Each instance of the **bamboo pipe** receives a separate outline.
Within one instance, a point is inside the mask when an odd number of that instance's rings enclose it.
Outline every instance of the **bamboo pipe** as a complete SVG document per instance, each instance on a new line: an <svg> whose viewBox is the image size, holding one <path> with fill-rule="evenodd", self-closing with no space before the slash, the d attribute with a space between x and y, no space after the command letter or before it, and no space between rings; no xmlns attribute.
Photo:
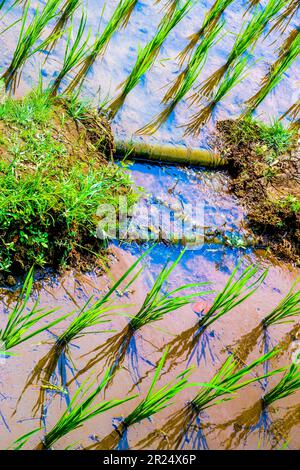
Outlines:
<svg viewBox="0 0 300 470"><path fill-rule="evenodd" d="M131 142L115 141L116 155L126 156L134 160L142 160L160 162L170 164L177 163L177 164L197 166L214 167L218 167L226 165L226 160L218 155L208 150L191 148L182 146L160 145L147 144L143 142Z"/></svg>

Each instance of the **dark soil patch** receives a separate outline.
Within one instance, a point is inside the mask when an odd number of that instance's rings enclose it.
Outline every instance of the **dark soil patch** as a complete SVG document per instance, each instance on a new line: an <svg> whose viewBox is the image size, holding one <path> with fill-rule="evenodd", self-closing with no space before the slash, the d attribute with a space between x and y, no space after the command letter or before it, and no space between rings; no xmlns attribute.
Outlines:
<svg viewBox="0 0 300 470"><path fill-rule="evenodd" d="M258 243L262 244L269 249L278 257L300 265L299 239L300 229L300 152L297 142L297 136L290 134L282 129L272 127L268 128L253 121L231 120L217 122L217 137L219 149L222 154L228 161L228 165L232 178L231 188L235 195L239 197L247 210L249 225L256 236Z"/></svg>

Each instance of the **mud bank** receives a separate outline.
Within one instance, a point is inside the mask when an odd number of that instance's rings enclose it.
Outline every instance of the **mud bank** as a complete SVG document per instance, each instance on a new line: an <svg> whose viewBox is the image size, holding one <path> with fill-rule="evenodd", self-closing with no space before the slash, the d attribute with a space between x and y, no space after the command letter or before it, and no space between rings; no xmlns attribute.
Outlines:
<svg viewBox="0 0 300 470"><path fill-rule="evenodd" d="M299 182L300 154L297 135L286 130L278 124L269 127L253 121L245 120L227 120L218 122L216 136L223 154L228 161L229 171L232 177L231 190L241 201L247 212L248 224L253 231L259 243L265 246L267 250L271 250L277 257L294 263L299 266L300 262L299 242L300 228L300 186Z"/></svg>
<svg viewBox="0 0 300 470"><path fill-rule="evenodd" d="M129 206L137 199L131 179L124 169L113 163L114 142L110 126L107 120L94 111L73 100L51 98L48 94L35 92L20 100L14 100L5 96L0 104L0 178L1 182L0 197L1 204L0 219L0 271L1 281L14 285L14 276L27 271L33 264L42 268L49 266L56 268L72 266L85 270L92 269L105 254L106 240L97 236L97 226L99 219L96 215L99 205L108 203L118 209L118 195L126 195Z"/></svg>

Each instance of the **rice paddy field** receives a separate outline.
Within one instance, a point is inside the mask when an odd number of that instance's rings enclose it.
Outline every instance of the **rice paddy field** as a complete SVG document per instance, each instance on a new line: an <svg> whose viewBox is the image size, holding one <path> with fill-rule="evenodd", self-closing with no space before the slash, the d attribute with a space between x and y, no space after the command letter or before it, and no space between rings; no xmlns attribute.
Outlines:
<svg viewBox="0 0 300 470"><path fill-rule="evenodd" d="M46 1L0 1L0 180L0 223L0 449L108 450L112 449L215 450L299 450L300 442L299 227L300 196L298 174L290 174L291 186L283 189L286 179L279 184L283 198L269 244L264 225L268 228L268 207L259 226L251 226L252 207L238 191L251 192L246 169L234 192L232 182L240 168L235 160L235 168L179 165L171 161L150 162L114 154L112 140L157 145L194 147L230 158L230 151L215 138L219 122L246 122L246 137L253 133L252 120L259 120L260 143L237 137L234 149L242 154L244 143L265 164L262 177L272 185L277 163L290 159L298 169L300 14L298 1L198 0ZM107 236L101 246L96 243L94 216L100 200L115 207L120 193L134 209L127 237ZM174 235L184 222L196 237L194 242ZM284 246L274 239L277 230ZM293 238L288 238L291 226L295 227ZM188 207L200 209L191 215ZM291 170L282 166L280 175Z"/></svg>

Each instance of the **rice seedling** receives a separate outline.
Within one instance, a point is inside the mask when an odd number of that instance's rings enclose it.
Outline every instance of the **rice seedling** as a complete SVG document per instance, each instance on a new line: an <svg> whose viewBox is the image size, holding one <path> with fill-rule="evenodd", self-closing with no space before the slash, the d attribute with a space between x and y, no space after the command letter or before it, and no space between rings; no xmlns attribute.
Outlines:
<svg viewBox="0 0 300 470"><path fill-rule="evenodd" d="M207 56L210 49L221 38L217 39L218 36L223 27L224 22L219 23L221 24L215 26L215 28L206 34L196 49L191 59L184 70L180 73L171 87L165 95L162 101L164 103L170 102L166 108L155 118L148 124L138 131L137 134L152 134L166 121L177 105L191 89L204 66L206 62Z"/></svg>
<svg viewBox="0 0 300 470"><path fill-rule="evenodd" d="M131 14L138 0L121 0L113 13L102 34L98 34L95 41L91 46L87 55L81 65L80 68L74 78L69 85L66 93L71 94L78 85L80 86L88 73L91 69L97 58L104 53L107 46L112 36L119 28L124 26L128 21Z"/></svg>
<svg viewBox="0 0 300 470"><path fill-rule="evenodd" d="M89 47L88 44L90 36L90 30L85 38L82 42L82 39L86 29L87 18L85 13L83 13L80 22L78 29L76 33L75 39L72 43L72 26L70 29L68 34L65 52L61 69L60 70L51 87L51 94L56 95L63 79L75 68L79 66L87 55L89 51Z"/></svg>
<svg viewBox="0 0 300 470"><path fill-rule="evenodd" d="M171 291L168 290L163 292L166 283L170 275L181 259L185 251L184 249L177 259L170 265L167 263L157 277L152 287L146 296L145 300L138 312L134 315L128 315L130 320L126 328L120 333L108 339L106 343L101 345L92 351L93 356L84 369L77 374L76 378L82 373L93 367L100 361L105 359L107 367L114 371L121 366L126 356L128 359L128 369L130 373L134 384L138 384L140 379L140 375L138 366L139 358L136 342L135 333L141 328L146 325L152 324L162 319L167 313L175 311L191 302L196 297L206 294L212 293L212 291L200 291L189 294L178 295L182 290L203 287L208 284L203 282L184 285Z"/></svg>
<svg viewBox="0 0 300 470"><path fill-rule="evenodd" d="M137 84L141 78L152 66L160 51L162 45L169 34L191 9L193 5L193 0L187 0L181 8L176 8L171 17L167 14L165 15L152 40L146 44L146 46L138 51L138 55L134 66L129 76L123 85L122 91L113 101L109 106L109 112L111 117L114 117L124 102L127 96Z"/></svg>
<svg viewBox="0 0 300 470"><path fill-rule="evenodd" d="M54 39L51 44L49 44L50 47L49 52L54 48L56 44L60 34L59 35L60 31L65 30L65 28L68 22L73 16L74 14L81 4L82 0L66 0L65 4L63 6L62 5L60 18L59 18L50 35L50 36L54 38Z"/></svg>
<svg viewBox="0 0 300 470"><path fill-rule="evenodd" d="M38 51L46 48L49 44L55 38L50 35L39 44L40 45L35 46L49 22L57 16L57 9L61 0L49 0L46 4L43 10L40 12L36 9L35 16L27 23L30 3L26 4L23 11L23 15L20 32L10 65L8 67L1 78L5 81L6 90L12 87L12 91L14 92L19 82L21 74L21 70L25 62ZM62 35L64 31L60 31L57 35Z"/></svg>
<svg viewBox="0 0 300 470"><path fill-rule="evenodd" d="M167 262L166 264L157 277L151 289L147 294L144 302L138 313L133 316L130 321L130 328L135 331L147 324L160 320L169 312L175 311L191 302L195 297L199 297L203 295L212 293L212 291L200 291L189 294L185 294L181 296L173 296L183 290L194 288L203 287L207 285L207 282L202 282L187 284L170 291L162 292L165 284L173 271L180 261L185 252L183 249L178 258L170 265Z"/></svg>
<svg viewBox="0 0 300 470"><path fill-rule="evenodd" d="M282 13L278 16L278 18L272 27L269 32L269 34L274 31L279 31L282 35L286 30L290 24L292 20L296 15L299 7L299 0L290 0L290 1L286 6Z"/></svg>
<svg viewBox="0 0 300 470"><path fill-rule="evenodd" d="M58 376L60 380L60 386L66 391L67 385L66 368L70 369L74 377L75 375L74 368L68 359L70 343L76 339L81 337L89 333L89 328L95 327L109 322L109 314L118 308L110 304L111 299L121 285L130 275L140 262L150 251L151 247L120 277L102 298L93 304L91 304L92 299L91 297L80 310L74 319L62 334L57 337L55 343L52 348L37 364L27 382L25 386L22 395L31 386L41 382L45 384L51 383L56 369L58 366ZM47 389L41 386L38 399L33 409L35 415L42 406L42 419L44 420L47 411L44 406ZM125 286L125 291L141 272L141 268ZM68 393L65 398L68 403L69 398ZM59 385L54 381L55 386ZM84 367L82 374L86 369ZM114 370L111 369L113 375Z"/></svg>
<svg viewBox="0 0 300 470"><path fill-rule="evenodd" d="M266 328L272 325L276 325L284 323L289 323L293 321L295 317L300 314L300 290L296 291L295 292L295 288L299 281L298 277L289 291L274 310L264 318L263 323L264 327Z"/></svg>
<svg viewBox="0 0 300 470"><path fill-rule="evenodd" d="M200 132L203 125L206 124L211 115L220 101L238 84L245 78L249 69L247 66L248 60L247 56L245 56L240 58L234 66L227 71L223 80L219 86L216 92L209 103L203 107L200 111L195 114L188 123L184 127L186 128L185 135L191 134L195 136L199 135Z"/></svg>
<svg viewBox="0 0 300 470"><path fill-rule="evenodd" d="M212 379L208 382L206 387L202 388L187 406L181 416L179 415L181 422L177 427L182 430L177 438L177 444L181 444L182 449L187 442L192 443L193 448L202 449L209 449L202 428L202 422L204 419L204 411L218 404L229 401L235 398L237 391L268 376L274 375L282 371L282 369L277 369L262 375L254 374L255 368L260 366L267 360L269 360L277 354L277 351L271 351L249 364L245 365L241 368L241 363L231 354ZM251 373L252 377L245 380L245 377Z"/></svg>
<svg viewBox="0 0 300 470"><path fill-rule="evenodd" d="M264 395L262 399L264 407L268 407L273 404L277 401L281 399L292 395L299 391L300 387L300 364L292 363L291 365L277 385L276 385L268 392Z"/></svg>
<svg viewBox="0 0 300 470"><path fill-rule="evenodd" d="M300 30L293 30L280 50L277 60L271 66L268 74L262 79L262 88L246 102L247 108L244 115L250 116L253 112L266 97L283 78L288 68L292 65L299 55L300 51Z"/></svg>
<svg viewBox="0 0 300 470"><path fill-rule="evenodd" d="M203 22L200 29L195 33L189 37L189 43L179 55L179 65L182 66L185 61L196 45L201 38L206 34L208 35L214 31L214 28L216 28L225 10L234 0L216 0L210 9L206 14Z"/></svg>
<svg viewBox="0 0 300 470"><path fill-rule="evenodd" d="M203 95L209 97L217 85L218 85L225 74L236 61L240 60L250 47L253 49L268 24L285 4L285 0L269 0L264 9L257 8L254 13L249 22L244 22L241 29L236 38L233 46L231 52L230 52L224 65L219 68L212 76L205 80L193 98L193 101L199 101Z"/></svg>
<svg viewBox="0 0 300 470"><path fill-rule="evenodd" d="M89 379L83 382L74 395L68 407L59 420L50 431L46 433L41 444L37 448L37 450L48 449L52 448L55 443L62 438L79 427L83 426L87 421L111 409L135 398L136 396L127 397L123 399L116 399L104 401L95 405L93 403L98 394L104 389L111 374L111 371L107 370L100 384L90 393L89 393L95 382L89 382Z"/></svg>
<svg viewBox="0 0 300 470"><path fill-rule="evenodd" d="M210 345L211 341L211 336L214 336L213 332L208 332L208 327L220 318L242 303L254 293L263 282L267 275L267 271L262 272L257 278L260 269L251 265L246 268L241 274L236 275L240 265L237 265L230 276L224 288L218 293L210 306L201 312L194 312L199 316L198 328L193 331L193 339L187 349L189 354L188 365L192 360L196 356L198 366L203 358L206 362L207 351L209 353L212 361L214 362L214 356Z"/></svg>
<svg viewBox="0 0 300 470"><path fill-rule="evenodd" d="M120 420L120 424L117 429L118 440L116 444L118 450L124 450L129 449L128 438L127 436L129 427L151 417L172 404L171 400L177 396L180 392L186 388L194 385L187 380L191 374L191 369L187 369L177 376L170 382L163 386L157 389L156 386L158 380L162 369L165 363L168 352L168 348L167 347L159 363L146 397L142 399L135 409L123 419Z"/></svg>
<svg viewBox="0 0 300 470"><path fill-rule="evenodd" d="M199 322L200 326L206 328L218 319L243 302L253 294L266 278L268 271L262 272L255 280L255 276L259 273L259 268L255 266L250 265L240 274L235 278L239 268L238 264L231 274L223 290L217 294L210 308Z"/></svg>
<svg viewBox="0 0 300 470"><path fill-rule="evenodd" d="M5 354L11 349L47 330L53 326L55 326L69 316L69 314L61 317L33 331L31 329L43 319L45 319L55 311L55 309L46 311L38 307L38 299L29 311L26 310L33 284L33 269L31 269L26 278L20 295L16 304L8 316L7 322L4 328L0 329L0 344L3 349L0 353Z"/></svg>
<svg viewBox="0 0 300 470"><path fill-rule="evenodd" d="M238 360L234 358L234 355L230 355L209 383L211 387L200 391L191 402L191 405L199 412L209 408L216 404L233 399L236 391L248 385L264 378L264 375L258 376L257 375L247 380L241 380L247 375L253 371L253 369L274 357L277 353L277 351L273 350L240 369L239 368L240 365ZM279 368L268 373L268 376L272 376L284 370L283 368Z"/></svg>

